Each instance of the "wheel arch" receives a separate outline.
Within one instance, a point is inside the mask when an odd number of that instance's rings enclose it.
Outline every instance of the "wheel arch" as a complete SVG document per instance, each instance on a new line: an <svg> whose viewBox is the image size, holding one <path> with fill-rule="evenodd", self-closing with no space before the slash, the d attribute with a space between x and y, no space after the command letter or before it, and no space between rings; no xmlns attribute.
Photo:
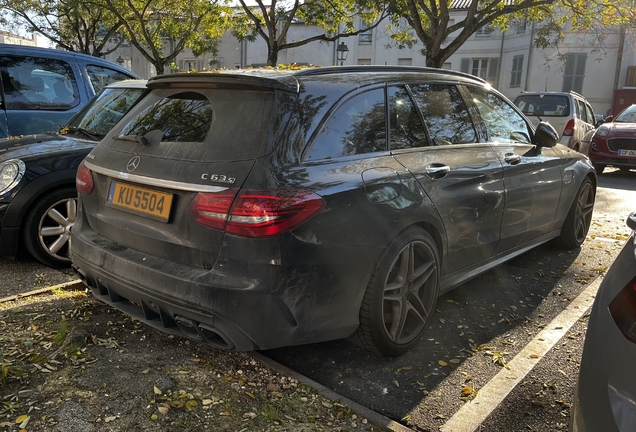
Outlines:
<svg viewBox="0 0 636 432"><path fill-rule="evenodd" d="M75 187L75 183L76 169L71 169L50 173L42 176L32 181L18 192L11 202L7 210L3 223L4 226L18 226L22 232L22 227L25 217L39 198L43 194L62 187Z"/></svg>

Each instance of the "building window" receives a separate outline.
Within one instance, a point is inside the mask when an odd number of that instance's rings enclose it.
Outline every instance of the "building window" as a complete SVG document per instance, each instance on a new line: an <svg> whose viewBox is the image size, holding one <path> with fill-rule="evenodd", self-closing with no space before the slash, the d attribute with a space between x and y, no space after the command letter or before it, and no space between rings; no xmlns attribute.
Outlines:
<svg viewBox="0 0 636 432"><path fill-rule="evenodd" d="M498 74L499 58L495 57L490 58L461 58L461 66L460 70L463 72L468 73L486 80L496 88L498 81Z"/></svg>
<svg viewBox="0 0 636 432"><path fill-rule="evenodd" d="M511 88L516 87L521 87L521 83L524 55L517 55L513 57L513 62L511 74L510 86Z"/></svg>
<svg viewBox="0 0 636 432"><path fill-rule="evenodd" d="M442 65L442 69L447 70L451 70L452 68L452 63L450 62L446 62Z"/></svg>
<svg viewBox="0 0 636 432"><path fill-rule="evenodd" d="M363 58L361 58L357 60L357 64L360 65L371 65L371 59Z"/></svg>
<svg viewBox="0 0 636 432"><path fill-rule="evenodd" d="M587 57L587 53L569 53L566 55L563 79L562 90L564 92L573 91L578 93L582 93Z"/></svg>
<svg viewBox="0 0 636 432"><path fill-rule="evenodd" d="M625 85L625 87L636 87L636 66L628 66L627 71L627 75Z"/></svg>
<svg viewBox="0 0 636 432"><path fill-rule="evenodd" d="M517 34L522 34L526 32L527 23L528 22L524 19L517 23Z"/></svg>
<svg viewBox="0 0 636 432"><path fill-rule="evenodd" d="M359 34L359 44L372 44L373 40L373 29L369 29L364 31ZM360 22L360 28L364 28L367 27L373 23L368 23L363 19L361 17Z"/></svg>
<svg viewBox="0 0 636 432"><path fill-rule="evenodd" d="M489 26L483 26L475 32L475 36L482 37L489 36L491 29Z"/></svg>
<svg viewBox="0 0 636 432"><path fill-rule="evenodd" d="M398 65L405 66L411 66L412 64L412 59L410 58L398 58Z"/></svg>

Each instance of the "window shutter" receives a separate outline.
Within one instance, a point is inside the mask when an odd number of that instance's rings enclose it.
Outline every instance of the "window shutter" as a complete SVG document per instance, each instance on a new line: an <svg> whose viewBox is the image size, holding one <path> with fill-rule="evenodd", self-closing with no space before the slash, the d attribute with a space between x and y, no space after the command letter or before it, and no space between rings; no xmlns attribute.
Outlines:
<svg viewBox="0 0 636 432"><path fill-rule="evenodd" d="M636 66L628 66L627 71L627 75L625 85L627 87L636 87Z"/></svg>
<svg viewBox="0 0 636 432"><path fill-rule="evenodd" d="M495 86L496 87L498 83L499 58L495 57L489 59L488 76L488 77L487 81L491 83L491 85Z"/></svg>
<svg viewBox="0 0 636 432"><path fill-rule="evenodd" d="M462 72L469 73L469 67L470 59L468 58L462 58L461 61L460 71Z"/></svg>

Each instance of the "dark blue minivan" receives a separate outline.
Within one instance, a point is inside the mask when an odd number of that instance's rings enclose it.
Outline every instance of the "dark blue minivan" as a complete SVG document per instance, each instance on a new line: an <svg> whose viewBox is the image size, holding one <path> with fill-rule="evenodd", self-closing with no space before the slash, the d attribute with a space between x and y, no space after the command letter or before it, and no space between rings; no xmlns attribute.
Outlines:
<svg viewBox="0 0 636 432"><path fill-rule="evenodd" d="M110 83L126 79L138 78L135 74L116 64L96 57L60 50L8 44L0 44L0 118L0 138L45 132L57 129L59 125L66 123L92 97Z"/></svg>

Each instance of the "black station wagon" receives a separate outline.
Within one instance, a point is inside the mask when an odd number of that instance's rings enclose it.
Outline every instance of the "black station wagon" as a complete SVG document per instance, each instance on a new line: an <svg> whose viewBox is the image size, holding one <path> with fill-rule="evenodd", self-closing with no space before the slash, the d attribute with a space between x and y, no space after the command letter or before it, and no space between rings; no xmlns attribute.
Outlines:
<svg viewBox="0 0 636 432"><path fill-rule="evenodd" d="M324 67L293 72L273 70L165 75L148 81L150 91L88 155L77 171L78 217L72 232L71 255L74 269L98 298L163 331L203 341L220 348L242 350L264 349L348 337L369 350L391 356L403 354L417 342L434 310L438 296L498 264L552 239L564 247L576 248L585 240L592 216L597 178L588 158L557 143L558 134L544 122L535 129L515 106L477 77L424 67Z"/></svg>

